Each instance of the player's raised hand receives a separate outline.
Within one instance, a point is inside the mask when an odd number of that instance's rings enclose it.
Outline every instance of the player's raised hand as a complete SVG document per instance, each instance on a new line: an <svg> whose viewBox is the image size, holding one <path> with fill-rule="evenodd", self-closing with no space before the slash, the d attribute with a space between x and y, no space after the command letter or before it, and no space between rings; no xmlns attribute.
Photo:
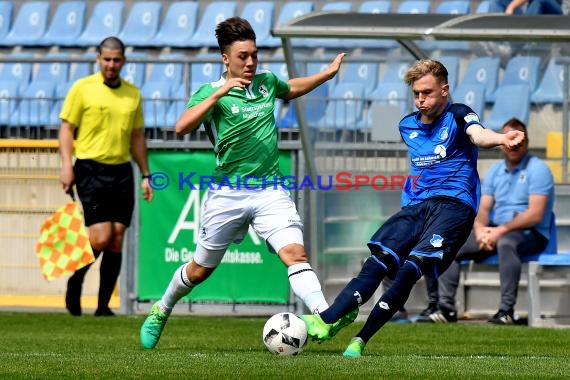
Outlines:
<svg viewBox="0 0 570 380"><path fill-rule="evenodd" d="M343 60L346 55L346 53L339 53L333 60L329 66L329 70L331 75L329 79L334 77L338 72L340 68L341 64Z"/></svg>
<svg viewBox="0 0 570 380"><path fill-rule="evenodd" d="M512 130L504 133L503 146L508 150L517 150L523 146L525 140L525 136L524 132L517 130Z"/></svg>

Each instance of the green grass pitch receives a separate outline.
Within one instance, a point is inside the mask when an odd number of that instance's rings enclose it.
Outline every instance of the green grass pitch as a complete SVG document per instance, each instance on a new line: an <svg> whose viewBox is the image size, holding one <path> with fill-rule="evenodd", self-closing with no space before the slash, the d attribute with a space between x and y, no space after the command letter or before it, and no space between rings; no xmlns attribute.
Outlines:
<svg viewBox="0 0 570 380"><path fill-rule="evenodd" d="M570 329L551 329L464 323L449 325L411 324L388 324L369 343L362 358L343 358L342 353L350 338L362 324L356 323L342 331L331 341L320 345L310 342L303 353L296 357L281 357L270 354L262 344L261 333L266 318L190 316L175 315L171 317L157 347L150 351L141 349L138 336L144 316L118 316L114 318L96 318L90 315L75 318L63 313L0 312L0 379L292 379L527 379L570 379Z"/></svg>

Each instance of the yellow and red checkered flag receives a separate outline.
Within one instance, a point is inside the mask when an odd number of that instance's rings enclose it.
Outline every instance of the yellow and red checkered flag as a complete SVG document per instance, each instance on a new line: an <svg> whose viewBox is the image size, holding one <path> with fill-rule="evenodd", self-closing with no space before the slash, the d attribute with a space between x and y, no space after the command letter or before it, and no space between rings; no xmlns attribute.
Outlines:
<svg viewBox="0 0 570 380"><path fill-rule="evenodd" d="M89 241L87 229L84 224L84 219L78 204L74 201L70 201L45 220L40 229L41 235L36 245L36 252L38 256L41 270L43 275L46 280L50 281L60 277L66 274L70 274L83 267L95 261L92 249Z"/></svg>

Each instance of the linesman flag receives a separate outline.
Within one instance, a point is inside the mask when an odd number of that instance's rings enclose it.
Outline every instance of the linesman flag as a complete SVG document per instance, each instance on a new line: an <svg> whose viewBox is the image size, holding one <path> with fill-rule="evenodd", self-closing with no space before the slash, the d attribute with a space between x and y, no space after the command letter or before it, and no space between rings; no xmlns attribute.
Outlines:
<svg viewBox="0 0 570 380"><path fill-rule="evenodd" d="M79 206L75 201L71 201L60 208L43 222L40 231L41 235L36 245L36 253L39 259L40 268L45 279L49 281L56 279L66 274L70 274L83 267L95 261L92 249L89 241L87 229L84 224L83 216Z"/></svg>

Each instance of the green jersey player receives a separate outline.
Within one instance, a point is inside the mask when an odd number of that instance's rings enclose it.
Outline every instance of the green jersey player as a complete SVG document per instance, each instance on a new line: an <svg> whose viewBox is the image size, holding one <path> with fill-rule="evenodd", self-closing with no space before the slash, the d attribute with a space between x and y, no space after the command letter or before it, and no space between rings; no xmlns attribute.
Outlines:
<svg viewBox="0 0 570 380"><path fill-rule="evenodd" d="M212 141L217 164L214 175L215 189L207 191L200 223L200 235L193 260L177 269L161 300L154 304L140 331L141 343L144 348L151 349L156 346L169 315L176 302L209 277L220 263L229 244L243 239L250 225L270 246L288 268L288 276L292 290L313 313L321 312L328 307L319 282L309 263L303 242L302 221L288 192L280 186L257 186L279 177L277 136L275 127L274 110L276 98L290 100L304 95L336 75L346 54L338 54L326 70L314 75L291 79L286 83L270 72L257 72L257 52L255 32L245 19L234 17L217 24L216 35L226 70L219 81L203 85L191 98L176 125L176 133L184 135L204 124Z"/></svg>

